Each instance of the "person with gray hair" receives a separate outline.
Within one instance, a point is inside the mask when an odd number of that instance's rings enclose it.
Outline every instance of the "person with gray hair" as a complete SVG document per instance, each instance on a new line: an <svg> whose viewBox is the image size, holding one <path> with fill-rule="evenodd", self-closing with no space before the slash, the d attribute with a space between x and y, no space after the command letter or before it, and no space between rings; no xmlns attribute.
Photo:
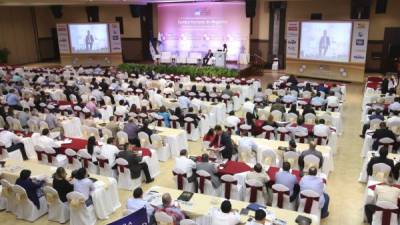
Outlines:
<svg viewBox="0 0 400 225"><path fill-rule="evenodd" d="M181 210L179 205L175 206L173 204L171 195L168 193L164 193L162 196L162 206L156 210L159 211L160 213L160 211L164 212L173 218L174 222L174 224L179 224L181 220L186 218L186 216Z"/></svg>
<svg viewBox="0 0 400 225"><path fill-rule="evenodd" d="M308 155L313 155L319 158L319 168L321 168L323 164L323 157L321 152L316 149L316 145L317 146L315 141L310 141L309 144L309 149L302 152L299 157L298 162L298 164L301 170L303 170L305 165L304 164L304 157Z"/></svg>

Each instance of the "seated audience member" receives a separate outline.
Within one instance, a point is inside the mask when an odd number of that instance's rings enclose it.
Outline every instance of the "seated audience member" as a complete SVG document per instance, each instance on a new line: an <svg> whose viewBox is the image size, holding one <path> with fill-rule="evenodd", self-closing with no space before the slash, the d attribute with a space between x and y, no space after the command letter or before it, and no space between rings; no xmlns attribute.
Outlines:
<svg viewBox="0 0 400 225"><path fill-rule="evenodd" d="M39 199L40 197L38 194L38 190L42 187L45 182L46 181L40 181L33 179L30 178L31 174L30 170L23 169L20 173L20 175L15 184L20 186L25 189L27 196L32 203L39 209L40 209L40 203Z"/></svg>
<svg viewBox="0 0 400 225"><path fill-rule="evenodd" d="M291 139L289 142L288 150L286 151L292 151L296 152L296 147L297 147L296 143L294 139Z"/></svg>
<svg viewBox="0 0 400 225"><path fill-rule="evenodd" d="M261 99L263 103L266 99L266 95L262 90L262 88L258 88L258 89L254 96L254 99Z"/></svg>
<svg viewBox="0 0 400 225"><path fill-rule="evenodd" d="M245 102L243 103L242 108L243 113L247 113L248 112L254 114L255 110L255 105L252 101L251 102L249 98L245 98Z"/></svg>
<svg viewBox="0 0 400 225"><path fill-rule="evenodd" d="M383 121L384 121L384 116L382 115L382 111L380 109L376 109L374 113L368 117L368 119L363 126L362 130L362 134L359 136L362 138L366 137L365 136L366 131L370 128L370 121L376 119Z"/></svg>
<svg viewBox="0 0 400 225"><path fill-rule="evenodd" d="M133 144L137 146L140 146L140 141L138 137L139 128L136 123L135 123L133 118L129 118L128 122L125 125L123 130L128 136L128 140L130 144Z"/></svg>
<svg viewBox="0 0 400 225"><path fill-rule="evenodd" d="M290 170L291 166L289 162L283 162L282 169L282 171L279 171L275 176L275 184L281 184L289 188L290 194L290 201L292 201L296 199L298 194L298 184L297 179L295 175L291 174Z"/></svg>
<svg viewBox="0 0 400 225"><path fill-rule="evenodd" d="M125 103L124 100L119 100L119 104L115 107L115 111L114 114L119 116L123 116L127 113L129 112L126 106L125 107Z"/></svg>
<svg viewBox="0 0 400 225"><path fill-rule="evenodd" d="M246 176L246 180L253 180L253 179L258 181L263 184L267 185L267 184L270 179L268 175L264 170L261 164L260 163L256 163L253 168L253 171L249 172Z"/></svg>
<svg viewBox="0 0 400 225"><path fill-rule="evenodd" d="M211 181L214 188L218 188L220 186L221 182L218 176L217 175L218 171L217 166L209 162L209 158L208 154L203 154L201 158L201 162L198 162L196 165L196 169L197 171L202 170L204 170L209 173L211 177Z"/></svg>
<svg viewBox="0 0 400 225"><path fill-rule="evenodd" d="M74 179L73 182L74 187L74 191L81 193L85 198L85 202L86 206L93 204L91 194L95 189L94 184L94 182L90 179L86 169L85 168L81 168L74 172L73 175Z"/></svg>
<svg viewBox="0 0 400 225"><path fill-rule="evenodd" d="M306 114L311 113L315 115L316 115L316 113L312 106L309 104L308 104L304 106L302 116L304 117Z"/></svg>
<svg viewBox="0 0 400 225"><path fill-rule="evenodd" d="M165 106L161 106L160 108L160 112L159 110L158 114L163 117L163 121L165 126L168 127L170 127L170 115L167 111Z"/></svg>
<svg viewBox="0 0 400 225"><path fill-rule="evenodd" d="M389 174L392 174L394 170L394 161L391 159L387 158L388 152L388 148L385 146L384 146L379 149L379 155L380 156L371 158L367 165L367 174L370 176L374 175L373 174L373 165L378 163L382 163L386 164L391 167L391 173Z"/></svg>
<svg viewBox="0 0 400 225"><path fill-rule="evenodd" d="M169 83L167 87L165 88L164 88L163 92L164 94L167 98L172 96L174 94L174 90L173 85L174 85L173 83Z"/></svg>
<svg viewBox="0 0 400 225"><path fill-rule="evenodd" d="M317 122L319 123L315 125L313 129L313 133L315 136L324 137L329 137L331 131L329 126L325 125L325 120L323 119L321 119Z"/></svg>
<svg viewBox="0 0 400 225"><path fill-rule="evenodd" d="M221 126L220 125L216 125L215 128L216 135L214 139L210 144L210 146L223 149L220 152L223 158L226 159L230 160L231 159L234 152L234 149L231 137L228 133L223 131Z"/></svg>
<svg viewBox="0 0 400 225"><path fill-rule="evenodd" d="M304 119L301 117L300 116L297 120L297 122L294 122L290 123L286 126L287 128L290 132L292 139L295 139L295 134L308 134L308 129L302 125L304 125Z"/></svg>
<svg viewBox="0 0 400 225"><path fill-rule="evenodd" d="M27 128L28 126L28 120L30 119L29 110L28 108L24 108L23 111L20 112L18 116L18 120L19 120L22 127L23 128Z"/></svg>
<svg viewBox="0 0 400 225"><path fill-rule="evenodd" d="M115 139L111 137L107 139L107 143L102 146L100 151L100 155L104 157L108 160L108 164L112 167L114 165L115 161L117 155L120 151L116 145L115 144Z"/></svg>
<svg viewBox="0 0 400 225"><path fill-rule="evenodd" d="M319 202L321 209L321 219L326 218L329 214L328 210L329 202L329 196L324 190L325 188L323 179L317 176L318 169L314 167L310 167L312 168L309 168L308 175L304 176L300 181L299 186L300 184L300 191L308 190L312 190L320 195L320 199Z"/></svg>
<svg viewBox="0 0 400 225"><path fill-rule="evenodd" d="M400 97L396 97L393 103L390 104L388 108L390 112L392 112L396 113L400 112Z"/></svg>
<svg viewBox="0 0 400 225"><path fill-rule="evenodd" d="M213 128L210 128L206 134L203 138L203 142L210 142L210 143L214 140L215 136L215 133Z"/></svg>
<svg viewBox="0 0 400 225"><path fill-rule="evenodd" d="M255 211L255 215L254 219L253 219L245 224L246 225L264 225L266 222L266 213L264 209L259 209Z"/></svg>
<svg viewBox="0 0 400 225"><path fill-rule="evenodd" d="M173 218L175 224L179 225L181 220L185 219L186 217L185 215L180 208L180 206L174 206L171 195L168 193L164 193L162 196L162 206L156 210L164 212Z"/></svg>
<svg viewBox="0 0 400 225"><path fill-rule="evenodd" d="M372 137L374 140L372 147L373 150L377 150L379 146L379 140L383 138L389 138L395 141L394 145L393 146L393 151L396 152L397 152L397 150L398 144L396 144L396 137L394 133L387 127L385 122L381 122L380 124L380 128L376 130L372 136Z"/></svg>
<svg viewBox="0 0 400 225"><path fill-rule="evenodd" d="M164 100L164 96L163 98L161 90L156 90L158 91L154 94L153 99L153 104L154 104L156 108L161 108L159 107L163 106Z"/></svg>
<svg viewBox="0 0 400 225"><path fill-rule="evenodd" d="M20 98L17 94L15 89L10 89L8 94L5 96L5 100L8 106L13 109L21 111L22 109L22 107L20 103Z"/></svg>
<svg viewBox="0 0 400 225"><path fill-rule="evenodd" d="M53 187L57 192L61 201L63 202L67 202L67 200L66 196L68 193L73 191L74 189L73 185L70 183L70 179L67 179L67 174L64 168L62 167L58 167L54 175L53 176Z"/></svg>
<svg viewBox="0 0 400 225"><path fill-rule="evenodd" d="M175 164L174 169L179 169L186 173L187 178L189 182L191 182L195 181L196 177L196 176L193 172L196 168L196 163L192 160L187 157L187 150L184 149L180 151L180 156L175 159Z"/></svg>
<svg viewBox="0 0 400 225"><path fill-rule="evenodd" d="M7 124L5 124L3 129L4 130L0 131L0 143L4 145L3 148L4 146L7 150L7 152L11 152L15 151L19 149L23 158L23 160L27 160L29 159L26 152L24 144L21 141L23 140L14 133L10 131L9 130L9 125Z"/></svg>
<svg viewBox="0 0 400 225"><path fill-rule="evenodd" d="M108 119L111 120L107 123L105 128L106 128L112 131L113 136L115 137L117 132L118 132L120 128L119 127L119 123L118 125L117 118L114 116L112 116Z"/></svg>
<svg viewBox="0 0 400 225"><path fill-rule="evenodd" d="M204 93L205 94L204 98L206 98L201 100L204 100L209 101L210 97L210 95L209 91L208 91L206 86L203 86L203 87L200 93ZM165 92L165 89L164 90Z"/></svg>
<svg viewBox="0 0 400 225"><path fill-rule="evenodd" d="M150 137L153 133L153 131L148 127L149 123L146 119L143 123L142 127L140 128L138 134L139 132L143 132L145 133ZM151 143L151 138L150 141Z"/></svg>
<svg viewBox="0 0 400 225"><path fill-rule="evenodd" d="M376 202L380 201L384 201L393 203L394 205L398 205L398 200L400 197L400 189L396 187L394 187L389 184L390 185L384 184L379 184L375 186L374 194L375 196ZM374 204L366 204L364 207L365 214L367 219L368 224L372 224L372 221L373 215L377 210L377 206Z"/></svg>
<svg viewBox="0 0 400 225"><path fill-rule="evenodd" d="M312 140L309 144L309 149L302 152L299 157L298 162L300 169L303 170L305 166L304 163L304 157L308 155L313 155L319 158L319 168L321 168L323 164L323 157L321 152L316 149L316 143L313 141Z"/></svg>
<svg viewBox="0 0 400 225"><path fill-rule="evenodd" d="M290 83L292 85L297 85L298 83L298 81L294 75L290 75L287 81L287 83Z"/></svg>
<svg viewBox="0 0 400 225"><path fill-rule="evenodd" d="M339 104L339 99L335 94L335 92L331 91L330 90L329 95L326 99L327 106L338 106Z"/></svg>
<svg viewBox="0 0 400 225"><path fill-rule="evenodd" d="M155 210L153 206L150 203L143 199L143 192L142 188L138 187L133 192L133 198L129 198L127 201L126 205L126 209L131 210L129 211L135 212L145 207L146 209L148 220L150 223L148 224L153 224L149 221L153 221L153 219L152 218Z"/></svg>
<svg viewBox="0 0 400 225"><path fill-rule="evenodd" d="M182 109L180 107L176 107L176 108L173 113L173 115L177 117L178 119L179 124L182 128L184 125L184 115Z"/></svg>
<svg viewBox="0 0 400 225"><path fill-rule="evenodd" d="M227 84L225 89L221 92L221 95L228 95L230 97L234 96L233 95L233 91L231 89L229 84Z"/></svg>
<svg viewBox="0 0 400 225"><path fill-rule="evenodd" d="M151 177L148 166L146 162L142 162L142 157L139 156L136 151L129 150L129 146L125 146L124 150L120 151L117 155L117 158L121 158L125 159L128 163L128 166L131 173L131 178L134 179L141 177L142 170L144 174L146 179L146 183L149 183L155 180L151 178Z"/></svg>
<svg viewBox="0 0 400 225"><path fill-rule="evenodd" d="M199 124L200 119L198 115L199 114L195 114L194 111L193 107L189 107L188 109L188 113L186 113L185 117L188 117L193 119L193 122L196 128L198 127L198 122Z"/></svg>
<svg viewBox="0 0 400 225"><path fill-rule="evenodd" d="M276 128L278 127L278 125L274 120L274 119L273 115L269 114L266 121L263 123L263 127L264 126L268 125L273 127Z"/></svg>
<svg viewBox="0 0 400 225"><path fill-rule="evenodd" d="M191 102L189 98L185 96L185 92L183 91L182 91L180 96L178 98L178 103L179 107L183 110L187 110L191 105Z"/></svg>
<svg viewBox="0 0 400 225"><path fill-rule="evenodd" d="M43 147L50 147L56 149L60 148L61 146L61 144L56 142L53 138L50 137L50 133L49 129L46 128L42 130L42 134L38 139L38 144Z"/></svg>
<svg viewBox="0 0 400 225"><path fill-rule="evenodd" d="M211 225L235 225L240 223L240 215L237 210L232 209L232 206L229 200L224 200L221 204L220 209L216 209L212 210L211 215Z"/></svg>
<svg viewBox="0 0 400 225"><path fill-rule="evenodd" d="M226 125L232 126L236 128L235 129L237 128L239 123L241 122L239 117L236 116L234 111L230 111L232 112L229 112L229 116L226 119Z"/></svg>
<svg viewBox="0 0 400 225"><path fill-rule="evenodd" d="M282 104L280 99L276 99L275 103L272 104L270 109L270 113L271 112L275 110L282 112L283 115L286 111L285 106Z"/></svg>
<svg viewBox="0 0 400 225"><path fill-rule="evenodd" d="M288 112L288 113L292 113L297 115L298 117L300 115L298 110L297 109L297 105L295 104L291 104L290 108Z"/></svg>
<svg viewBox="0 0 400 225"><path fill-rule="evenodd" d="M96 138L93 136L92 136L88 138L88 142L86 147L87 151L92 157L92 162L96 164L97 162L97 156L101 155L101 149L97 144Z"/></svg>

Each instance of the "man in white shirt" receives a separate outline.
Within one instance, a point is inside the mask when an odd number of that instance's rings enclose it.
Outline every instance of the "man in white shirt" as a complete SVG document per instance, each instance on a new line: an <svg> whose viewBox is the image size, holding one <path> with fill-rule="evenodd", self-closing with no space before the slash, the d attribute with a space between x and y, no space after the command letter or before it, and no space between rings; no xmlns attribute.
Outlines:
<svg viewBox="0 0 400 225"><path fill-rule="evenodd" d="M174 92L173 83L169 83L167 87L166 88L165 87L163 91L166 96L169 97L174 94Z"/></svg>
<svg viewBox="0 0 400 225"><path fill-rule="evenodd" d="M185 92L182 91L180 96L178 97L178 101L179 107L183 110L188 109L190 107L191 103L190 99L189 98L185 96Z"/></svg>
<svg viewBox="0 0 400 225"><path fill-rule="evenodd" d="M246 223L246 225L265 225L266 219L266 213L264 209L260 209L256 210L254 219L249 222Z"/></svg>
<svg viewBox="0 0 400 225"><path fill-rule="evenodd" d="M400 112L400 97L396 97L394 102L389 105L389 108L388 106L389 111L394 112Z"/></svg>
<svg viewBox="0 0 400 225"><path fill-rule="evenodd" d="M390 202L395 205L399 204L398 203L398 200L400 196L400 189L391 185L385 184L377 184L376 186L375 184L375 189L374 194L376 202L373 202L369 204L366 204L364 208L366 217L369 224L371 224L373 215L376 211L376 207L375 203L379 201L383 201Z"/></svg>
<svg viewBox="0 0 400 225"><path fill-rule="evenodd" d="M120 104L116 106L114 114L118 116L125 116L125 114L127 114L129 112L127 108L124 104L124 100L120 100L119 103Z"/></svg>
<svg viewBox="0 0 400 225"><path fill-rule="evenodd" d="M232 206L229 200L224 200L221 204L221 205L220 209L214 209L211 213L211 218L212 220L211 225L235 225L240 223L240 215L237 211L233 210L232 211Z"/></svg>
<svg viewBox="0 0 400 225"><path fill-rule="evenodd" d="M238 124L241 122L239 117L235 116L235 112L233 111L232 110L229 114L229 115L226 119L226 125L233 126L235 127L236 130L238 128Z"/></svg>
<svg viewBox="0 0 400 225"><path fill-rule="evenodd" d="M331 131L329 127L330 126L325 125L325 121L324 119L320 119L318 122L318 124L314 126L313 131L314 135L320 137L329 137Z"/></svg>
<svg viewBox="0 0 400 225"><path fill-rule="evenodd" d="M107 140L107 144L105 144L101 147L101 151L100 155L104 156L107 160L108 158L108 162L111 167L113 166L115 162L116 156L119 152L119 150L114 144L114 138L108 138Z"/></svg>
<svg viewBox="0 0 400 225"><path fill-rule="evenodd" d="M161 93L161 90L157 90L157 91L153 96L153 101L154 107L158 108L162 106L164 102L164 98Z"/></svg>
<svg viewBox="0 0 400 225"><path fill-rule="evenodd" d="M133 212L135 212L140 209L144 207L146 207L147 214L148 220L150 222L155 210L151 204L143 199L143 192L142 188L138 187L133 192L133 198L129 198L127 201L126 206L127 209ZM148 223L151 224L153 224L152 223Z"/></svg>
<svg viewBox="0 0 400 225"><path fill-rule="evenodd" d="M245 103L243 103L242 109L245 115L247 112L254 113L255 104L251 101L249 100L251 99L246 98L245 101Z"/></svg>
<svg viewBox="0 0 400 225"><path fill-rule="evenodd" d="M75 173L74 171L72 175L75 179L73 180L74 190L75 191L81 193L85 198L85 202L87 206L93 204L92 201L90 193L95 190L94 184L92 180L90 179L89 178L87 172L85 168L79 168Z"/></svg>
<svg viewBox="0 0 400 225"><path fill-rule="evenodd" d="M179 169L185 172L189 182L191 182L195 180L195 174L193 174L193 170L196 169L196 163L192 160L187 157L187 150L184 149L180 151L180 156L176 158L175 162L175 166L174 169Z"/></svg>
<svg viewBox="0 0 400 225"><path fill-rule="evenodd" d="M327 98L326 97L327 106L338 106L339 104L339 99L336 95L335 97L335 94L332 90Z"/></svg>
<svg viewBox="0 0 400 225"><path fill-rule="evenodd" d="M49 129L46 128L42 130L42 134L38 139L38 144L43 147L50 147L56 149L61 147L61 144L56 142L54 139L49 136L50 134L50 133Z"/></svg>
<svg viewBox="0 0 400 225"><path fill-rule="evenodd" d="M4 128L0 133L0 142L7 150L7 152L12 152L19 149L24 160L28 160L29 159L26 153L25 148L23 143L21 143L21 138L20 138L15 134L8 130L9 129L9 125L5 123Z"/></svg>

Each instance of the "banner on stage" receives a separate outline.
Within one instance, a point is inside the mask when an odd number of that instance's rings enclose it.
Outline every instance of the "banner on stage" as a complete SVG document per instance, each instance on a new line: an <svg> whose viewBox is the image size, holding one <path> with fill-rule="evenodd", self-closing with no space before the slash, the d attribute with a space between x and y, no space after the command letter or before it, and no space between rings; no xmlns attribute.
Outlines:
<svg viewBox="0 0 400 225"><path fill-rule="evenodd" d="M367 21L354 21L353 24L353 36L351 54L351 62L358 63L365 63L366 61L367 46L368 42L369 22Z"/></svg>
<svg viewBox="0 0 400 225"><path fill-rule="evenodd" d="M145 207L135 212L120 219L109 224L108 225L148 225L146 208Z"/></svg>
<svg viewBox="0 0 400 225"><path fill-rule="evenodd" d="M58 24L56 25L57 29L58 41L59 48L59 52L62 54L69 54L70 52L70 50L68 26L67 24Z"/></svg>
<svg viewBox="0 0 400 225"><path fill-rule="evenodd" d="M286 36L287 34L286 41L287 41L286 58L298 58L299 44L299 37L300 23L297 21L291 21L287 23L287 27Z"/></svg>
<svg viewBox="0 0 400 225"><path fill-rule="evenodd" d="M121 41L120 30L119 23L113 23L109 24L109 31L111 47L111 53L120 53L122 52Z"/></svg>

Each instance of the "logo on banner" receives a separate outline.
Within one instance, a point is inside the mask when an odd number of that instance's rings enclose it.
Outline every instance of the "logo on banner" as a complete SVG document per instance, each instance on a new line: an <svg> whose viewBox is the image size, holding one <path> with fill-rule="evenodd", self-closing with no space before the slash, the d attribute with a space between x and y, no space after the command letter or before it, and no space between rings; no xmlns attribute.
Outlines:
<svg viewBox="0 0 400 225"><path fill-rule="evenodd" d="M109 224L107 225L148 225L146 208L145 207L131 214L120 219Z"/></svg>
<svg viewBox="0 0 400 225"><path fill-rule="evenodd" d="M294 45L298 42L295 40L290 40L289 39L288 44Z"/></svg>
<svg viewBox="0 0 400 225"><path fill-rule="evenodd" d="M356 45L359 46L363 46L364 44L364 39L356 39Z"/></svg>

